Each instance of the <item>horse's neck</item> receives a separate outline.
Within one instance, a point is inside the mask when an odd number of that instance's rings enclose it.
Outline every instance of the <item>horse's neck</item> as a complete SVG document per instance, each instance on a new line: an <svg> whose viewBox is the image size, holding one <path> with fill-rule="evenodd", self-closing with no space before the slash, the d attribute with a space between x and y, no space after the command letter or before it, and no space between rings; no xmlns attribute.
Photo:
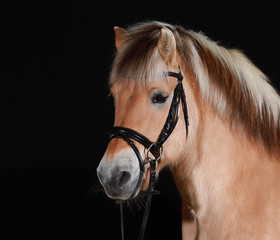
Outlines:
<svg viewBox="0 0 280 240"><path fill-rule="evenodd" d="M233 240L236 233L236 238L243 239L240 235L240 232L255 234L259 234L260 239L270 226L277 223L280 229L279 221L280 213L280 159L273 158L264 152L257 149L253 144L248 141L247 137L240 134L233 134L228 125L215 115L209 114L201 122L197 129L196 139L189 143L186 151L185 166L189 169L182 176L182 170L178 171L173 169L175 180L182 195L182 199L192 199L198 219L201 232L205 231L208 235L209 239L221 239L216 236L230 235ZM191 197L185 197L184 181L188 182ZM268 223L267 227L263 223ZM244 235L244 239L249 237Z"/></svg>

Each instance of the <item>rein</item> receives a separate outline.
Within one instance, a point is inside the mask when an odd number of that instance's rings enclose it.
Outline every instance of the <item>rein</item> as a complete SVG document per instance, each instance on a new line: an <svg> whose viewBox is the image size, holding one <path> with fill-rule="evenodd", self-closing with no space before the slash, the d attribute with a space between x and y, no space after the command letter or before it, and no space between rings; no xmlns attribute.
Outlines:
<svg viewBox="0 0 280 240"><path fill-rule="evenodd" d="M177 123L179 118L180 108L180 102L182 102L183 109L186 129L186 135L188 135L188 125L189 127L187 104L182 82L183 78L181 72L177 73L173 72L168 72L164 75L177 78L177 84L174 90L172 101L166 121L159 135L158 139L154 142L150 141L147 137L136 131L129 128L118 126L113 127L110 133L110 137L109 142L115 138L121 138L125 140L135 153L139 162L140 172L137 184L134 191L131 195L131 199L135 196L136 192L140 187L142 183L143 178L145 171L145 165L150 163L150 178L148 188L147 190L141 192L141 194L147 195L146 205L141 227L139 238L139 240L143 240L148 219L151 204L152 196L160 193L155 189L156 179L156 164L161 158L163 151L163 145L173 131ZM142 145L143 145L146 150L146 155L143 161L141 154L133 142L136 141ZM124 240L123 208L122 201L120 205L121 225L121 230L122 240ZM153 158L150 157L150 152L153 156Z"/></svg>

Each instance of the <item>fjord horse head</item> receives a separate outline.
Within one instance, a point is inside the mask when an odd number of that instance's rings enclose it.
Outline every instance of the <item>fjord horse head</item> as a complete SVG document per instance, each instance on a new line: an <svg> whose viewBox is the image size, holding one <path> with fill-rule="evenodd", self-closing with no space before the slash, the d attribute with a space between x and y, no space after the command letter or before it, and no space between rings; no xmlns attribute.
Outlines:
<svg viewBox="0 0 280 240"><path fill-rule="evenodd" d="M113 69L110 83L111 85L110 90L115 101L115 126L120 126L138 131L149 139L155 142L161 131L167 118L173 96L173 92L176 87L177 81L171 76L165 76L169 72L180 72L180 59L176 47L176 42L173 33L167 28L158 27L157 31L149 42L132 36L123 29L115 26L115 42L118 52ZM147 186L148 174L143 179L143 186L139 182L140 169L138 161L134 151L123 139L116 138L111 141L97 171L100 180L103 185L108 196L112 198L125 200L136 196L142 187L144 190ZM179 157L180 149L185 144L186 136L186 127L183 119L180 117L175 130L164 146L165 149L157 167L160 168L167 164L169 158L175 159ZM145 158L145 148L139 144L136 143L144 160ZM135 48L141 49L141 51L135 52ZM169 142L172 142L172 146L169 146Z"/></svg>

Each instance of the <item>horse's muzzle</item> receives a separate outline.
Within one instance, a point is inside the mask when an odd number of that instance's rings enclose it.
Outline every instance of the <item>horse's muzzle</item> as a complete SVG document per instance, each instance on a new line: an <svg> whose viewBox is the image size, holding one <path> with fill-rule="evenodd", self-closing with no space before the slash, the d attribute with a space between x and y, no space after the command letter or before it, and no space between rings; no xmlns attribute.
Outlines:
<svg viewBox="0 0 280 240"><path fill-rule="evenodd" d="M113 156L113 159L108 158L105 153L97 169L97 175L100 182L105 190L107 196L113 199L127 200L127 199L135 197L139 193L140 189L135 189L140 187L138 187L138 183L140 171L138 162L137 158L132 150L128 149Z"/></svg>

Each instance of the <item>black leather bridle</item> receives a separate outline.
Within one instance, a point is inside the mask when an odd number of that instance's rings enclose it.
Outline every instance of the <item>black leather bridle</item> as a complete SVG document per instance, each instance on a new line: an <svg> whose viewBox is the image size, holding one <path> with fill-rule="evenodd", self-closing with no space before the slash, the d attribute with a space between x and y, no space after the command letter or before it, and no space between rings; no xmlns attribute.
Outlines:
<svg viewBox="0 0 280 240"><path fill-rule="evenodd" d="M148 195L146 206L139 238L141 240L144 238L144 235L150 208L152 195L156 194L159 192L154 190L155 185L156 181L156 162L160 160L163 150L163 144L168 138L171 134L175 127L177 123L179 118L180 108L180 102L182 102L183 109L186 129L186 135L188 135L188 128L189 124L187 104L182 82L183 78L181 72L177 73L173 72L168 72L164 75L177 78L177 84L175 88L171 104L167 118L162 130L161 131L158 138L155 142L150 141L147 137L136 131L129 128L118 126L113 127L110 133L110 137L109 141L116 138L121 138L125 140L135 153L139 162L140 172L137 184L134 191L131 196L133 198L142 183L143 176L145 172L145 165L150 163L150 178L148 188L147 190L140 193ZM141 155L134 143L133 140L143 145L146 150L146 158L142 159ZM123 217L121 217L122 233L122 239L124 239L123 221ZM154 157L152 160L148 154L151 153ZM123 216L122 209L122 204L121 207L121 216Z"/></svg>

